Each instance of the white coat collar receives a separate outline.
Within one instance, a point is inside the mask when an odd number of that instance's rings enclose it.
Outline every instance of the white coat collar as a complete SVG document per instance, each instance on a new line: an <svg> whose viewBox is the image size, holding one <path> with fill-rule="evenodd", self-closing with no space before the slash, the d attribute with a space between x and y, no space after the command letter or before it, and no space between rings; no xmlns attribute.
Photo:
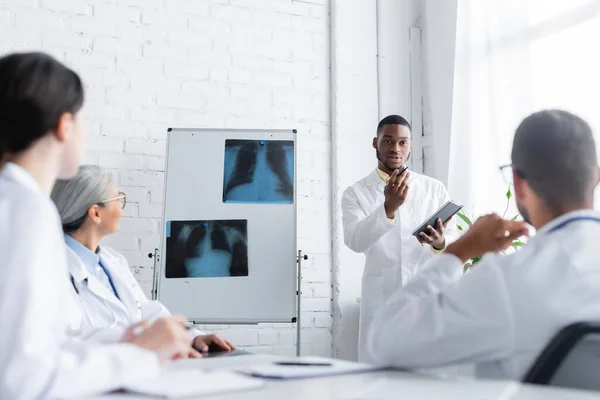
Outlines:
<svg viewBox="0 0 600 400"><path fill-rule="evenodd" d="M600 218L600 213L596 211L592 210L577 210L562 215L549 222L538 230L537 229L536 237L546 234L552 231L556 227L568 220L575 218L585 217Z"/></svg>
<svg viewBox="0 0 600 400"><path fill-rule="evenodd" d="M19 183L30 190L31 190L37 194L45 195L39 185L28 171L20 166L11 162L7 162L4 166L0 172L0 174L9 178L10 179Z"/></svg>
<svg viewBox="0 0 600 400"><path fill-rule="evenodd" d="M100 257L97 253L92 251L71 236L65 233L65 241L67 245L81 260L91 275L94 275L94 270L98 265L100 261Z"/></svg>
<svg viewBox="0 0 600 400"><path fill-rule="evenodd" d="M70 247L65 244L65 247L67 251L67 258L69 270L70 275L74 278L75 283L80 284L89 278L90 274L83 262L79 257Z"/></svg>
<svg viewBox="0 0 600 400"><path fill-rule="evenodd" d="M116 290L120 298L120 304L128 310L128 314L132 318L131 322L137 322L142 316L135 314L141 312L141 304L132 290L132 286L125 277L125 275L122 269L125 268L129 268L125 260L121 255L110 248L105 246L99 246L98 253L106 269L110 273Z"/></svg>
<svg viewBox="0 0 600 400"><path fill-rule="evenodd" d="M78 285L85 281L89 290L97 296L121 309L125 312L125 307L122 301L117 298L108 288L97 279L89 273L82 260L72 249L66 246L68 251L68 257L69 271L75 282ZM117 286L117 292L120 290ZM108 265L106 269L110 268Z"/></svg>
<svg viewBox="0 0 600 400"><path fill-rule="evenodd" d="M72 276L77 283L80 283L89 278L91 275L89 271L86 267L84 263L76 252L67 245L66 246L68 253L68 257L69 271ZM114 272L113 264L114 258L111 254L103 250L103 247L99 246L97 253L102 260L107 264L105 266L113 278L113 280L117 272Z"/></svg>
<svg viewBox="0 0 600 400"><path fill-rule="evenodd" d="M369 175L365 177L365 185L368 186L385 186L385 184L379 175L379 174L375 168Z"/></svg>

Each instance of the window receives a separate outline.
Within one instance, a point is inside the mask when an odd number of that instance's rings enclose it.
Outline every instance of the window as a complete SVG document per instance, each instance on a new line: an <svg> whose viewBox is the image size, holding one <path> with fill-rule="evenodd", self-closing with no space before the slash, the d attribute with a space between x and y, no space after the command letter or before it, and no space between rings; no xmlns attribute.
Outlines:
<svg viewBox="0 0 600 400"><path fill-rule="evenodd" d="M510 151L514 131L519 122L530 113L545 108L559 108L568 110L586 119L595 131L596 142L600 144L600 48L597 43L600 36L600 0L458 0L458 16L454 92L453 123L450 154L449 187L452 196L468 204L476 214L492 211L503 211L505 186L497 167L510 161ZM600 206L600 192L596 201Z"/></svg>

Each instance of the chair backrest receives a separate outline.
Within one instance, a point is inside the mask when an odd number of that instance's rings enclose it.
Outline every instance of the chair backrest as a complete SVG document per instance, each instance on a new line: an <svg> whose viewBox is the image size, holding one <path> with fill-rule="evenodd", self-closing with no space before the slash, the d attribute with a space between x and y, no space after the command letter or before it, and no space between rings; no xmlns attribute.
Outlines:
<svg viewBox="0 0 600 400"><path fill-rule="evenodd" d="M528 383L600 391L600 322L579 322L563 328L550 342L542 352L524 378L523 382Z"/></svg>

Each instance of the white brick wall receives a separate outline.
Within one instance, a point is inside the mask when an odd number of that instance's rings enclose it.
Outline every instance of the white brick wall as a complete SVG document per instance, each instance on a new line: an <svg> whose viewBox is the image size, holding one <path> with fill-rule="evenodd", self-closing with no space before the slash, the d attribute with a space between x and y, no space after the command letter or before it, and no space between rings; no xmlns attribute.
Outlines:
<svg viewBox="0 0 600 400"><path fill-rule="evenodd" d="M151 260L146 257L160 242L159 232L162 200L166 129L170 126L233 128L298 128L298 246L311 256L304 269L303 354L331 355L331 152L329 107L328 2L324 0L299 1L285 0L1 0L0 5L0 53L40 49L66 62L81 74L86 86L87 103L84 112L88 133L88 149L85 160L116 171L123 191L128 194L128 206L121 224L121 232L108 238L108 243L123 252L145 291L150 292L152 278ZM207 326L205 330L215 330L235 343L261 353L294 354L295 329L291 324L267 324L256 326Z"/></svg>

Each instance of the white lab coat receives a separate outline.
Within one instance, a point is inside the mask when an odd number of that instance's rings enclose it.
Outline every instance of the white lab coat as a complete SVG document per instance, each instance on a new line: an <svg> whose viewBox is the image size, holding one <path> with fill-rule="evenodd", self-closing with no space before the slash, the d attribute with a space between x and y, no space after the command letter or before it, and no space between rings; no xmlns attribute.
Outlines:
<svg viewBox="0 0 600 400"><path fill-rule="evenodd" d="M82 397L114 389L131 380L159 376L160 366L157 355L129 344L121 343L100 346L92 343L83 343L67 336L67 316L77 315L79 310L70 294L73 290L69 286L64 239L57 210L48 196L41 191L38 185L28 172L17 165L8 163L0 172L0 278L0 399L26 399Z"/></svg>
<svg viewBox="0 0 600 400"><path fill-rule="evenodd" d="M488 255L470 272L462 276L463 263L457 258L448 254L442 255L431 261L421 273L401 290L396 290L390 302L378 312L368 336L370 362L403 367L427 368L460 363L476 363L475 375L485 378L504 378L520 380L549 341L561 328L578 321L597 321L600 317L600 254L597 241L600 236L600 221L575 220L561 227L564 221L580 217L600 218L600 214L593 211L578 211L561 216L540 229L519 252L509 255Z"/></svg>
<svg viewBox="0 0 600 400"><path fill-rule="evenodd" d="M384 190L385 184L375 169L371 174L349 187L343 194L341 204L343 215L344 241L351 250L367 255L362 281L358 355L359 361L366 361L366 333L375 313L396 290L406 284L435 253L429 245L422 246L411 232L439 209L449 198L447 191L442 183L432 178L411 171L409 182L409 192L405 202L396 213L394 221L388 220L384 207ZM447 244L455 240L458 236L455 223L451 221L447 226L446 237Z"/></svg>
<svg viewBox="0 0 600 400"><path fill-rule="evenodd" d="M99 255L105 267L110 274L120 300L104 285L95 277L90 274L79 256L69 248L67 254L69 271L79 292L77 295L72 286L70 290L75 294L83 316L80 323L78 318L71 322L71 330L84 340L115 341L120 339L127 327L143 320L151 322L157 318L172 315L159 301L150 301L143 292L139 284L133 275L125 258L119 253L112 249L105 246L100 246ZM203 333L195 328L191 335L196 336Z"/></svg>

